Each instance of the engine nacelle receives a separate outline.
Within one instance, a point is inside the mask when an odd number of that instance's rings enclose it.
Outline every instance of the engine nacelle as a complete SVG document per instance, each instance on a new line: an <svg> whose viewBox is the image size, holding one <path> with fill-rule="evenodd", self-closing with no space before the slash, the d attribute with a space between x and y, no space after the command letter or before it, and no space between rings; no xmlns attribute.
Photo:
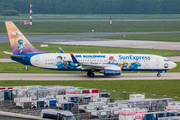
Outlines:
<svg viewBox="0 0 180 120"><path fill-rule="evenodd" d="M104 68L104 75L121 75L121 68L119 67L106 67L108 68Z"/></svg>

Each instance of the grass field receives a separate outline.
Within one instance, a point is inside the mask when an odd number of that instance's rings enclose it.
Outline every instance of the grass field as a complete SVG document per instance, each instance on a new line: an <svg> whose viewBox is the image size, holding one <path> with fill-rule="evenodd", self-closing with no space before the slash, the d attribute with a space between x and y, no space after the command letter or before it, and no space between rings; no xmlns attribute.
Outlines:
<svg viewBox="0 0 180 120"><path fill-rule="evenodd" d="M101 90L105 89L108 90L113 90L120 91L120 92L124 91L128 92L127 94L121 93L120 96L121 99L128 99L128 94L132 92L141 93L146 93L146 97L149 98L153 98L155 97L151 95L153 94L157 94L157 97L162 97L162 95L166 95L172 97L176 96L180 97L179 93L180 89L179 84L180 84L180 80L124 80L120 81L112 80L114 81L108 80L110 81L106 81L100 80L102 81L97 80L89 81L25 81L23 80L19 81L9 80L7 81L0 81L1 86L9 86L34 85L45 85L43 86L50 85L56 85L73 86L80 87L93 88L97 88ZM118 99L118 93L115 93L114 99ZM111 99L113 98L113 94L111 92Z"/></svg>
<svg viewBox="0 0 180 120"><path fill-rule="evenodd" d="M114 36L110 36L100 37L98 38L113 39L119 39L134 40L143 40L158 41L171 41L180 42L180 34L178 33L172 33L170 34L142 34L130 35L126 35L124 38L124 35Z"/></svg>
<svg viewBox="0 0 180 120"><path fill-rule="evenodd" d="M107 14L33 14L33 20L109 20L111 15L113 20L122 19L180 19L180 14L111 14L113 15ZM20 18L20 16L0 16L0 20L19 20ZM29 14L22 14L22 20L29 20Z"/></svg>
<svg viewBox="0 0 180 120"><path fill-rule="evenodd" d="M40 47L41 44L33 44L33 46L37 48L48 52L53 53L59 52L58 46L59 47L60 47L67 53L71 52L76 53L100 53L98 52L105 53L123 53L140 54L152 54L164 56L180 56L180 52L178 51L162 50L146 49L127 48L108 47L102 47L86 46L77 46L63 45L53 44L49 44L47 48L45 47ZM0 46L0 58L9 58L9 56L4 54L3 51L6 51L11 52L12 50L10 44L11 43L1 43Z"/></svg>
<svg viewBox="0 0 180 120"><path fill-rule="evenodd" d="M92 32L93 29L95 33L96 32L147 32L166 31L179 31L180 25L180 21L115 21L113 22L113 26L114 27L110 28L109 21L90 21L82 22L75 21L77 22L33 22L33 24L32 26L28 25L20 25L20 23L18 22L14 22L19 29L20 29L22 33L66 33L70 32L74 33L85 32ZM5 24L4 22L0 22L0 33L4 33L8 32L6 30Z"/></svg>

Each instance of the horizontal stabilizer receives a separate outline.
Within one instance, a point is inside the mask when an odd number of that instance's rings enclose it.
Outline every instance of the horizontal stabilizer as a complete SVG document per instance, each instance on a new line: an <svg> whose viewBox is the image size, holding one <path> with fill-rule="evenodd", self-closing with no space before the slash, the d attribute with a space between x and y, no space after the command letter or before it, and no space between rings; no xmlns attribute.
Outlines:
<svg viewBox="0 0 180 120"><path fill-rule="evenodd" d="M14 54L10 52L3 51L5 54L13 57L20 58L25 58L25 56L17 55Z"/></svg>

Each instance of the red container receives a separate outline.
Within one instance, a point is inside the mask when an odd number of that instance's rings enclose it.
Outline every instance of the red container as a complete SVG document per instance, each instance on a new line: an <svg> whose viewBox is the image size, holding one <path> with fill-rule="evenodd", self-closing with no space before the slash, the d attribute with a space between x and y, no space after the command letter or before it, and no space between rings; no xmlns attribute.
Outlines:
<svg viewBox="0 0 180 120"><path fill-rule="evenodd" d="M93 89L92 88L91 93L99 93L99 90L97 89Z"/></svg>
<svg viewBox="0 0 180 120"><path fill-rule="evenodd" d="M0 87L0 90L5 90L7 88L3 87Z"/></svg>
<svg viewBox="0 0 180 120"><path fill-rule="evenodd" d="M13 87L8 87L8 89L13 89Z"/></svg>
<svg viewBox="0 0 180 120"><path fill-rule="evenodd" d="M82 94L86 94L90 92L89 90L82 90Z"/></svg>

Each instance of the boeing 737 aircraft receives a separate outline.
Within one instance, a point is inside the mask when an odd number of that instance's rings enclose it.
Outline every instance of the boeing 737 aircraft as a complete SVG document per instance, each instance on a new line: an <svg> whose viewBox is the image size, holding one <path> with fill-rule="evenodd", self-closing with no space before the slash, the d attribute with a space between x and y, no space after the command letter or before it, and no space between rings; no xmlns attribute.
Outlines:
<svg viewBox="0 0 180 120"><path fill-rule="evenodd" d="M78 53L74 54L70 52L71 53L64 53L64 51L60 48L59 47L60 53L48 53L48 52L37 49L31 45L31 44L14 24L13 22L8 21L6 22L5 22L9 38L13 53L8 52L4 51L5 54L10 55L12 60L19 62L25 65L30 65L36 67L47 69L55 70L70 71L87 71L87 75L90 77L94 77L94 72L99 72L104 74L105 75L121 75L121 71L156 71L158 72L157 76L160 77L162 72L166 72L166 71L176 67L177 65L173 62L164 57L156 55L142 54L104 54L98 53L100 54L88 53L89 54L83 53Z"/></svg>

